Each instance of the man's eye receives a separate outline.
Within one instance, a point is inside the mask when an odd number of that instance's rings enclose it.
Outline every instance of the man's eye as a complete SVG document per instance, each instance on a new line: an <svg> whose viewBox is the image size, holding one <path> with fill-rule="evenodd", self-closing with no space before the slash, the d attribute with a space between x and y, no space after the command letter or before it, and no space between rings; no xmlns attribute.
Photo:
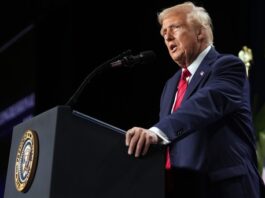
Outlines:
<svg viewBox="0 0 265 198"><path fill-rule="evenodd" d="M176 30L180 28L180 25L174 25L170 28L172 28L172 30Z"/></svg>

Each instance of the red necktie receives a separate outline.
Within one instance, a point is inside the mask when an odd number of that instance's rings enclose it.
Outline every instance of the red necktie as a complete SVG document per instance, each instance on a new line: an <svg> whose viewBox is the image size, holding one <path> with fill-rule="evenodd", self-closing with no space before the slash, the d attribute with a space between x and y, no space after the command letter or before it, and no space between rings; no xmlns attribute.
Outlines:
<svg viewBox="0 0 265 198"><path fill-rule="evenodd" d="M188 85L188 81L187 78L191 75L187 68L184 68L184 70L182 72L180 80L178 86L178 88L176 96L177 97L174 104L173 111L173 112L177 110L179 108L184 96ZM166 169L170 169L171 168L169 147L167 147L166 165Z"/></svg>

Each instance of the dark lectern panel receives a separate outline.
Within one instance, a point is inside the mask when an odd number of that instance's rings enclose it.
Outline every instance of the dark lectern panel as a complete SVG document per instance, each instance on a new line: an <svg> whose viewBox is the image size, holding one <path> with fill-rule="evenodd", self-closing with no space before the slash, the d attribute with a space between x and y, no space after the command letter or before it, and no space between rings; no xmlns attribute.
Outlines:
<svg viewBox="0 0 265 198"><path fill-rule="evenodd" d="M122 198L144 198L148 197L157 198L164 198L164 149L160 147L152 147L149 154L145 157L136 158L127 154L127 148L125 144L124 130L115 127L83 114L79 112L73 111L68 107L62 107L56 107L16 127L12 147L8 180L8 188L5 192L5 198L16 198L20 197L35 198L71 198L75 197L94 198L105 198L109 197ZM40 145L39 160L35 177L29 190L25 193L18 192L15 188L13 180L14 176L13 170L17 146L22 134L28 128L34 128L38 133Z"/></svg>

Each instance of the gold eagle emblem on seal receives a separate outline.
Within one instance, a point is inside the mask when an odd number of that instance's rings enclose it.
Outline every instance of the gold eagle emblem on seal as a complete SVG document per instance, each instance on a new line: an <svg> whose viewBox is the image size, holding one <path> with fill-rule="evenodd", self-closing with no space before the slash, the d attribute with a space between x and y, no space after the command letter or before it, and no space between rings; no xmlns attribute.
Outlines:
<svg viewBox="0 0 265 198"><path fill-rule="evenodd" d="M35 131L31 130L26 130L24 133L22 138L21 138L17 152L15 166L15 183L16 189L20 192L24 192L28 190L31 184L34 177L38 158L38 139L37 134Z"/></svg>

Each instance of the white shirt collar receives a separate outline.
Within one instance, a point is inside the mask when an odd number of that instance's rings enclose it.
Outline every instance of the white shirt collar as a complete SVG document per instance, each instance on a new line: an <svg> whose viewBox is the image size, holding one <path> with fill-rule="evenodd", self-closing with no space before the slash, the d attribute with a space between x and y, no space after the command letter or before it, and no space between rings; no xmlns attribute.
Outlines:
<svg viewBox="0 0 265 198"><path fill-rule="evenodd" d="M202 51L192 63L193 64L190 64L187 68L191 74L191 75L188 80L190 83L190 81L192 78L194 74L204 58L210 50L211 49L211 45L210 45Z"/></svg>

